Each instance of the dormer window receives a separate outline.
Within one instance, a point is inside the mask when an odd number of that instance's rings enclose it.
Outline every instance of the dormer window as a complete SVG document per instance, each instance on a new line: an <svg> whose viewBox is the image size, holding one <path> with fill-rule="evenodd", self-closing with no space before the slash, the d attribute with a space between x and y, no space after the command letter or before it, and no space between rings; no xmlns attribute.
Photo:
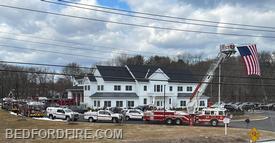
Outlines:
<svg viewBox="0 0 275 143"><path fill-rule="evenodd" d="M125 90L128 91L132 91L132 86L130 85L126 85Z"/></svg>
<svg viewBox="0 0 275 143"><path fill-rule="evenodd" d="M178 86L178 91L183 91L183 87L182 86Z"/></svg>
<svg viewBox="0 0 275 143"><path fill-rule="evenodd" d="M192 91L192 86L187 86L187 91Z"/></svg>
<svg viewBox="0 0 275 143"><path fill-rule="evenodd" d="M114 85L114 91L121 91L121 86L119 85Z"/></svg>

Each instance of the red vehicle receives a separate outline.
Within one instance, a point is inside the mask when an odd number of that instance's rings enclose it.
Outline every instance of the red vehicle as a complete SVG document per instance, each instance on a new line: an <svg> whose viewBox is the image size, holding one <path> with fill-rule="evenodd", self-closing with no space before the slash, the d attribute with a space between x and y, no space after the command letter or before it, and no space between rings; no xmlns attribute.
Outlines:
<svg viewBox="0 0 275 143"><path fill-rule="evenodd" d="M159 121L164 122L167 124L177 124L179 125L185 123L185 124L194 125L202 125L209 124L213 126L216 126L222 123L223 123L223 119L225 118L225 111L226 109L218 107L219 108L206 108L201 110L203 111L199 111L198 103L198 99L203 95L208 85L213 79L216 70L223 61L228 58L236 52L235 49L235 45L231 44L229 45L221 45L220 50L220 51L217 58L213 64L211 65L206 74L202 80L197 86L194 91L191 97L189 102L187 104L187 113L183 112L171 111L148 111L144 113L144 120L147 121Z"/></svg>
<svg viewBox="0 0 275 143"><path fill-rule="evenodd" d="M217 126L223 124L223 118L224 120L226 114L225 112L226 110L222 108L205 108L207 109L203 109L200 114L190 114L180 111L166 111L162 110L152 111L145 111L143 119L146 121L158 121L163 122L169 125L174 124L179 125L183 124L188 125L208 125Z"/></svg>
<svg viewBox="0 0 275 143"><path fill-rule="evenodd" d="M41 102L31 101L32 102L28 102L24 104L19 105L21 106L20 109L20 113L25 116L30 117L44 117L45 115L45 104Z"/></svg>

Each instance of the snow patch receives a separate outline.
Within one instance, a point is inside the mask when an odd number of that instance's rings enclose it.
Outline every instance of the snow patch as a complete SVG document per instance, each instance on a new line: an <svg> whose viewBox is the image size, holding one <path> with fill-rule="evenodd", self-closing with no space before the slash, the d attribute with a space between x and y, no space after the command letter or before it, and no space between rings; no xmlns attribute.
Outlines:
<svg viewBox="0 0 275 143"><path fill-rule="evenodd" d="M64 120L59 119L55 119L53 120L46 117L39 118L33 117L32 119L40 120L51 121L60 121L64 122Z"/></svg>
<svg viewBox="0 0 275 143"><path fill-rule="evenodd" d="M18 116L17 113L9 111L11 112L8 112L12 115Z"/></svg>

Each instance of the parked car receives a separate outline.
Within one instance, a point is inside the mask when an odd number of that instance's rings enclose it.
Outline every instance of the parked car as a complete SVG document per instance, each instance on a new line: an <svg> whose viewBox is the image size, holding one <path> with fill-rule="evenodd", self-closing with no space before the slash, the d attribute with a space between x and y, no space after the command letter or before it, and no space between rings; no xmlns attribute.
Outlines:
<svg viewBox="0 0 275 143"><path fill-rule="evenodd" d="M121 121L122 117L122 115L117 113L113 113L112 111L108 110L100 110L96 112L89 111L84 113L84 119L90 121L88 122L103 121L112 121L114 123L119 123L117 122Z"/></svg>
<svg viewBox="0 0 275 143"><path fill-rule="evenodd" d="M125 112L125 118L126 120L130 120L135 119L135 120L139 119L142 120L143 119L143 115L145 115L142 113L144 112L138 109L130 109L126 111Z"/></svg>
<svg viewBox="0 0 275 143"><path fill-rule="evenodd" d="M275 107L275 103L268 103L270 104L263 105L262 108L264 110L271 110Z"/></svg>
<svg viewBox="0 0 275 143"><path fill-rule="evenodd" d="M256 108L255 107L253 103L249 102L245 102L241 104L237 107L241 110L244 111L252 110Z"/></svg>
<svg viewBox="0 0 275 143"><path fill-rule="evenodd" d="M227 109L228 112L235 112L242 111L238 108L239 107L233 104L226 105L228 104L224 105L224 108Z"/></svg>
<svg viewBox="0 0 275 143"><path fill-rule="evenodd" d="M63 119L69 121L71 120L76 121L79 119L79 113L75 112L74 112L70 109L66 108L54 107L49 107L46 109L47 115L50 119Z"/></svg>
<svg viewBox="0 0 275 143"><path fill-rule="evenodd" d="M154 105L144 105L142 106L141 104L140 106L134 107L134 109L138 109L144 112L148 110L155 110L158 108Z"/></svg>
<svg viewBox="0 0 275 143"><path fill-rule="evenodd" d="M116 107L111 107L107 110L109 110L114 113L121 113L121 112L123 109L124 108Z"/></svg>
<svg viewBox="0 0 275 143"><path fill-rule="evenodd" d="M257 102L255 103L254 104L255 110L261 110L261 106L265 105L264 104Z"/></svg>
<svg viewBox="0 0 275 143"><path fill-rule="evenodd" d="M71 106L68 108L75 112L82 114L83 114L88 111L88 110L78 106Z"/></svg>

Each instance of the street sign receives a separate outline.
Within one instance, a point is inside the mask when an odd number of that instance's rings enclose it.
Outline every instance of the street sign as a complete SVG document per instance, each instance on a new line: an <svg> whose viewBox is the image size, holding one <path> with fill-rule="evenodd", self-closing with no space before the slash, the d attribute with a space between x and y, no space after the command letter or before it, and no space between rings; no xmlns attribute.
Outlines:
<svg viewBox="0 0 275 143"><path fill-rule="evenodd" d="M223 119L223 121L225 125L225 135L227 135L227 124L230 123L230 118L226 117Z"/></svg>
<svg viewBox="0 0 275 143"><path fill-rule="evenodd" d="M248 133L250 138L253 143L254 143L259 139L260 135L260 134L257 130L256 128L252 128L249 132L250 133Z"/></svg>
<svg viewBox="0 0 275 143"><path fill-rule="evenodd" d="M225 117L223 120L224 123L226 124L230 123L230 118Z"/></svg>

